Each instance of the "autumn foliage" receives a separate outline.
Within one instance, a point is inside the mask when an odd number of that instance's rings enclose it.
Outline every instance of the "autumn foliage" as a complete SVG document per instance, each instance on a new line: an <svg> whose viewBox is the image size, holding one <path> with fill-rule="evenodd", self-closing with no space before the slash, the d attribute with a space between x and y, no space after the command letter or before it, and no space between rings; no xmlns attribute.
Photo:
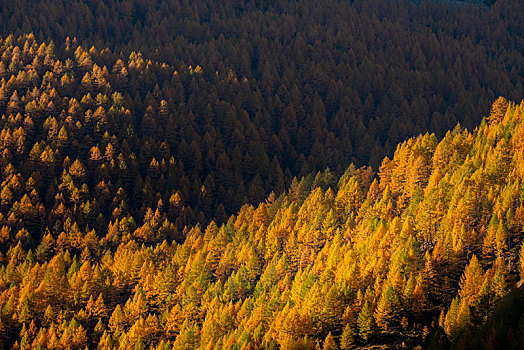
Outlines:
<svg viewBox="0 0 524 350"><path fill-rule="evenodd" d="M258 205L245 205L223 224L197 225L180 230L179 217L185 206L178 190L165 198L152 189L171 188L170 181L177 181L178 161L161 157L166 146L151 147L128 128L123 135L111 135L113 126L133 119L125 105L126 98L112 90L114 75L90 61L78 46L75 62L54 59L52 46L39 45L27 36L24 50L12 48L7 55L18 56L27 69L2 81L0 92L6 114L2 117L1 152L2 183L0 224L1 254L0 281L0 339L4 347L27 348L152 348L156 349L269 348L301 348L348 349L354 346L400 340L416 345L439 327L451 341L467 327L480 327L488 321L496 304L521 277L524 215L521 182L524 176L524 105L497 99L490 117L471 133L458 126L440 141L432 134L421 135L398 145L393 157L384 159L377 175L368 167L349 166L340 179L328 170L294 180L284 195L271 195ZM81 66L92 79L80 100L68 94ZM158 111L144 114L158 113L153 120L160 120L170 109L161 101ZM132 75L134 65L144 64L136 56L124 68ZM139 141L144 149L138 154L131 152Z"/></svg>
<svg viewBox="0 0 524 350"><path fill-rule="evenodd" d="M229 3L211 8L168 1L156 8L141 0L102 2L96 10L99 28L90 38L95 1L72 7L56 0L48 17L24 15L41 7L20 1L1 6L0 31L11 32L19 21L20 36L6 35L0 42L0 349L346 349L371 345L468 347L479 333L487 347L503 347L500 334L517 344L522 335L519 327L489 329L520 298L514 290L524 277L524 106L497 95L506 90L510 99L523 94L521 38L521 18L507 11L512 1L499 1L491 7L451 7L444 4L377 1L376 8L355 0L345 5L335 1L304 15L272 4ZM179 10L192 19L175 24L187 33L173 40L162 34L173 18L155 25L168 6ZM392 52L394 37L414 37L417 44ZM51 18L72 12L62 26ZM440 14L432 24L424 23L427 13ZM469 125L482 121L471 133L456 121ZM235 26L224 20L228 18L251 26ZM519 315L512 315L513 324L524 324ZM424 131L421 135L395 145L406 137ZM117 46L109 34L129 46ZM484 18L489 25L476 26Z"/></svg>

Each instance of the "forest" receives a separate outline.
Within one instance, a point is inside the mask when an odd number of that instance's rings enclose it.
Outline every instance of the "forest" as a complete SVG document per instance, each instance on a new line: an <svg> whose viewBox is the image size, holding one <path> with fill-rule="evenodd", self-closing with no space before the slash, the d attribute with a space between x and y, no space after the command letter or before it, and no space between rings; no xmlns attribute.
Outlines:
<svg viewBox="0 0 524 350"><path fill-rule="evenodd" d="M363 347L485 349L518 347L524 335L524 294L519 287L524 276L524 188L524 103L524 4L516 0L464 3L383 0L268 2L199 0L189 3L172 0L52 1L0 1L0 349L349 349Z"/></svg>
<svg viewBox="0 0 524 350"><path fill-rule="evenodd" d="M110 70L93 62L111 58L111 52L86 51L70 42L63 53L72 57L59 61L53 44L37 43L32 34L15 40L12 36L2 40L0 100L3 108L1 140L0 247L0 331L3 347L60 349L75 348L125 349L300 348L346 349L361 345L387 343L419 344L424 340L441 346L464 336L485 325L497 304L520 278L524 259L522 228L524 224L523 191L521 187L524 151L524 104L514 104L501 97L495 101L488 116L472 133L458 125L439 142L435 134L426 133L399 144L392 158L385 157L376 175L372 168L350 165L339 178L328 169L297 179L281 194L272 193L258 204L244 204L237 214L209 224L183 225L191 207L185 205L184 184L189 182L184 172L186 158L171 155L172 140L181 137L178 151L182 150L183 135L167 125L178 120L163 99L156 108L148 106L141 125L135 132L134 115L126 106L129 102L116 88L129 82L131 86L147 76L164 77L176 86L199 79L199 66L179 73L134 54L127 63L117 59ZM197 197L204 206L210 185L204 182ZM166 133L166 141L159 142L160 129ZM155 101L153 90L146 99ZM202 141L213 140L208 132ZM486 340L496 345L497 337Z"/></svg>
<svg viewBox="0 0 524 350"><path fill-rule="evenodd" d="M45 45L37 55L42 63L47 57L62 64L62 70L50 72L60 80L67 74L67 88L54 85L41 86L43 77L52 67L43 65L36 69L38 76L31 84L4 89L2 100L7 103L15 89L20 98L28 89L54 87L59 97L75 98L80 105L77 115L99 106L80 104L88 93L92 99L117 92L123 96L119 103L130 112L117 123L107 125L109 136L130 147L123 155L135 153L137 165L110 194L122 187L133 203L129 209L136 221L144 217L145 209L161 198L166 205L171 195L178 192L183 213L171 218L179 231L188 225L224 222L244 204L262 202L272 192L278 195L290 186L294 177L300 178L329 168L339 177L351 162L357 166L370 165L376 170L385 156L391 157L397 144L412 136L429 131L441 138L458 123L472 130L488 112L493 101L500 95L517 102L524 96L524 3L518 0L500 0L490 6L459 5L430 1L363 0L347 1L334 0L289 2L243 1L230 2L158 0L63 1L0 0L0 33L7 42L2 50L5 83L22 71L28 73L34 56L24 53L25 39L17 39L32 33L31 44ZM175 162L169 184L165 166L147 180L146 168L152 160L169 162L172 155ZM82 145L96 146L99 141L86 124L83 132L69 136ZM63 124L57 113L68 112L63 103L55 111L43 113L57 120L59 132ZM68 158L85 162L89 156L86 150L74 149ZM139 172L135 187L149 189L145 199L129 182ZM13 63L13 51L17 45L23 57ZM111 101L103 103L106 111L113 107ZM8 118L11 111L1 112ZM129 128L134 135L125 135Z"/></svg>
<svg viewBox="0 0 524 350"><path fill-rule="evenodd" d="M457 7L438 1L354 0L244 1L117 0L95 1L45 0L0 0L0 34L17 36L33 33L39 43L53 41L60 49L66 45L67 38L74 39L87 50L93 46L99 50L106 48L127 58L133 52L141 52L146 59L170 65L180 72L200 65L203 77L190 88L184 85L184 116L190 111L199 118L216 120L214 107L217 102L226 102L235 113L246 113L255 126L270 162L275 154L283 170L289 169L292 175L285 178L286 187L294 176L303 176L329 167L340 175L349 163L378 167L384 155L391 156L397 144L407 138L431 130L440 138L458 123L473 129L487 113L492 102L500 95L517 102L523 95L524 53L524 4L518 0L499 0L488 7L474 4L483 1L463 2ZM158 85L167 103L180 107L165 89L165 80L151 77L127 91L134 100L138 89L143 94ZM267 146L279 147L274 137L288 150L285 158ZM228 147L230 135L221 130L218 136ZM239 81L239 85L218 83L228 78ZM191 92L200 97L194 99L195 106L188 104ZM144 115L145 106L135 109L138 116ZM114 61L108 60L101 63L110 69ZM267 196L271 191L272 184L263 187ZM253 203L261 200L247 196ZM202 138L205 132L195 130ZM244 185L252 179L243 179Z"/></svg>

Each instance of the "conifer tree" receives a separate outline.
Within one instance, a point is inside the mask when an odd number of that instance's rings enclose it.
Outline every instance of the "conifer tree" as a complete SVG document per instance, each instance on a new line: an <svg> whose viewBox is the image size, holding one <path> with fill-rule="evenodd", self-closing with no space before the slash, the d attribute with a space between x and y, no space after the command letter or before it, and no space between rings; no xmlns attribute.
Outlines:
<svg viewBox="0 0 524 350"><path fill-rule="evenodd" d="M358 334L360 339L364 342L368 340L373 331L374 322L372 314L369 306L367 300L362 307L357 319Z"/></svg>
<svg viewBox="0 0 524 350"><path fill-rule="evenodd" d="M331 332L329 332L324 341L323 348L323 350L337 350L338 348L338 347L333 336L332 336Z"/></svg>
<svg viewBox="0 0 524 350"><path fill-rule="evenodd" d="M346 324L346 325L343 330L340 341L340 349L345 350L352 349L354 345L355 341L355 336L356 336L354 328L351 327L350 324Z"/></svg>

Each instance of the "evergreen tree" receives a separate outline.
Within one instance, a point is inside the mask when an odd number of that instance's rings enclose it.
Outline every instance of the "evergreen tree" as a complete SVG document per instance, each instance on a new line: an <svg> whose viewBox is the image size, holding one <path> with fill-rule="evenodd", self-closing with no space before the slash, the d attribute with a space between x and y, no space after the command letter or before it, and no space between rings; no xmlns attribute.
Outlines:
<svg viewBox="0 0 524 350"><path fill-rule="evenodd" d="M358 334L360 338L365 344L368 340L373 331L374 321L367 300L362 307L357 319Z"/></svg>

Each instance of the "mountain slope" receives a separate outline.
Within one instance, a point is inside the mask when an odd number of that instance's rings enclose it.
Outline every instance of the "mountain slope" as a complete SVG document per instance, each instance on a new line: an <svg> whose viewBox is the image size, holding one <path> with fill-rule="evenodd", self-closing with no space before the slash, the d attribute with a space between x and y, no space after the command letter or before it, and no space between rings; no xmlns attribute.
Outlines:
<svg viewBox="0 0 524 350"><path fill-rule="evenodd" d="M51 234L44 236L36 251L26 251L21 242L11 247L5 256L0 275L1 324L4 344L16 343L21 346L124 348L141 347L186 349L195 348L313 348L317 347L346 349L356 344L421 344L424 337L438 326L451 340L468 327L481 327L490 316L496 302L506 295L520 277L524 218L522 179L524 175L524 104L517 105L500 98L493 105L490 116L472 133L457 126L439 142L429 133L399 144L393 158L384 160L376 180L371 169L350 167L338 181L329 171L294 182L286 195L271 197L256 207L246 205L221 228L212 223L204 229L196 227L188 231L184 244L163 242L156 245L140 245L134 239L114 246L105 238L81 234L79 240L89 248L86 255L74 256ZM101 247L100 258L90 254L90 247ZM115 238L126 227L111 228ZM158 217L152 214L147 222L153 226Z"/></svg>
<svg viewBox="0 0 524 350"><path fill-rule="evenodd" d="M158 62L166 62L181 73L190 65L203 67L203 76L190 89L200 97L193 102L204 106L191 112L220 118L220 111L206 110L206 101L220 99L257 121L256 130L264 129L268 136L263 142L278 148L272 134L279 138L282 147L290 149L288 158L277 158L284 172L287 167L293 176L302 176L328 167L341 173L348 163L377 166L385 155L391 155L396 144L412 136L430 131L441 137L458 122L467 127L476 126L495 98L500 95L517 100L524 94L524 3L519 0L499 0L492 6L457 6L446 1L368 0L228 1L200 0L108 0L104 1L62 0L0 0L0 36L33 34L39 42L54 42L60 51L68 37L85 47L108 48L127 57L134 51L140 51L146 57ZM240 82L239 87L215 82L215 72L224 77L230 76ZM161 97L169 102L168 94Z"/></svg>

